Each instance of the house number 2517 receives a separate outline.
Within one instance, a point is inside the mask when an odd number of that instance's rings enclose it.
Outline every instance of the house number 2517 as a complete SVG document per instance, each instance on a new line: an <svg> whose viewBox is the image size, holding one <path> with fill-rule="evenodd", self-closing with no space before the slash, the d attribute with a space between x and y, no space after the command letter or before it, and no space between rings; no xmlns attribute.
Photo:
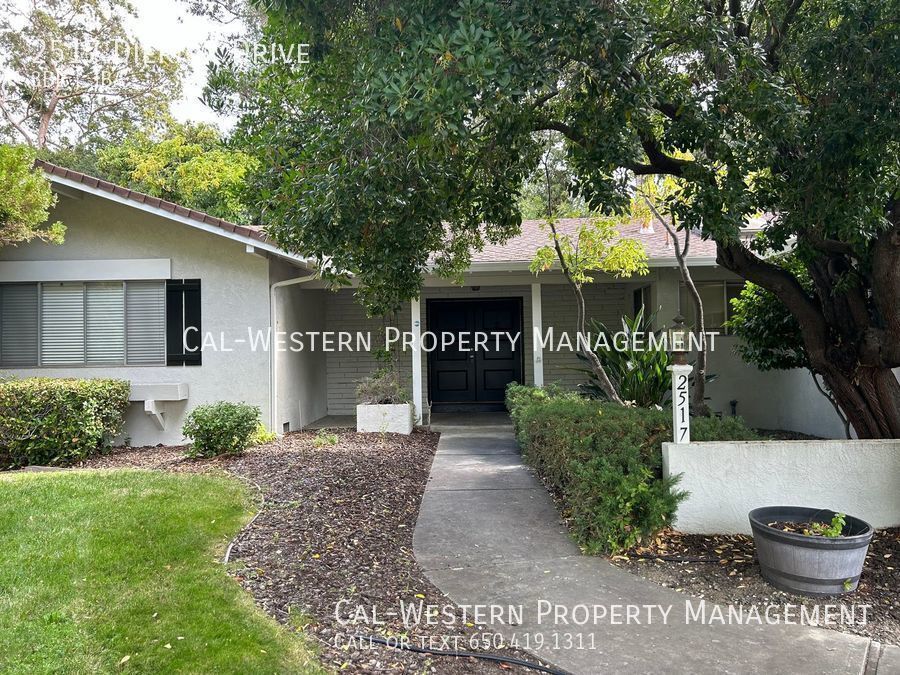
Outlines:
<svg viewBox="0 0 900 675"><path fill-rule="evenodd" d="M679 443L690 443L690 421L689 398L689 378L690 366L673 366L672 390L673 410L673 420L674 442Z"/></svg>

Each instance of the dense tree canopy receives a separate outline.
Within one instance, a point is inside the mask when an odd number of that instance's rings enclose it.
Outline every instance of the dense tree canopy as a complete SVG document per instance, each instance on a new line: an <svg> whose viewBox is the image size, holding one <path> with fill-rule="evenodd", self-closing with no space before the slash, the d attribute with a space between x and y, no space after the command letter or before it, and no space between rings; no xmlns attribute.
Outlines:
<svg viewBox="0 0 900 675"><path fill-rule="evenodd" d="M65 229L61 222L49 222L49 211L57 202L45 173L34 167L34 151L26 147L0 144L0 238L0 247L24 243L36 238L55 243L62 243Z"/></svg>
<svg viewBox="0 0 900 675"><path fill-rule="evenodd" d="M219 132L213 127L203 124L181 124L170 120L164 133L157 135L138 133L131 135L120 144L104 146L96 156L96 173L111 181L192 208L238 223L249 223L252 218L244 199L245 175L256 166L256 161L247 154L224 145Z"/></svg>
<svg viewBox="0 0 900 675"><path fill-rule="evenodd" d="M117 140L130 131L146 125L168 111L169 103L180 96L185 55L167 55L144 47L126 27L125 17L135 11L127 0L46 0L23 3L16 0L0 0L0 137L41 149L93 144L105 140Z"/></svg>
<svg viewBox="0 0 900 675"><path fill-rule="evenodd" d="M593 210L626 211L636 175L670 175L678 185L667 206L683 227L697 228L717 242L720 264L773 293L798 321L809 362L832 390L860 436L900 436L900 387L890 368L900 366L900 232L897 84L900 80L900 0L645 1L403 0L352 5L337 2L303 3L286 0L272 10L266 30L271 40L313 42L313 63L302 69L274 64L257 83L242 128L264 162L257 189L268 228L285 247L318 256L360 276L363 298L376 310L416 294L421 276L433 259L443 271L460 270L483 241L500 241L518 229L520 187L537 165L540 133L551 129L563 135L575 191ZM765 259L769 252L790 248L811 278L810 291L787 269ZM748 246L739 237L745 219L760 212L775 214L765 232Z"/></svg>

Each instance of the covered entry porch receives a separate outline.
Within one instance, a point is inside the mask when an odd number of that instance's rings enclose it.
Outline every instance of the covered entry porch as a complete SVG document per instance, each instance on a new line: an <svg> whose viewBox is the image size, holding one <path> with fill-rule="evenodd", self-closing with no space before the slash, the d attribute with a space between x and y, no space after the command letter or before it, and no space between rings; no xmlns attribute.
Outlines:
<svg viewBox="0 0 900 675"><path fill-rule="evenodd" d="M549 381L572 387L584 380L580 361L573 352L542 347L542 341L534 336L575 332L575 307L573 294L562 275L552 272L536 277L524 270L514 271L484 270L467 274L461 286L433 277L427 278L420 295L391 317L368 317L356 301L352 287L333 292L316 280L279 289L275 299L277 331L317 331L330 333L371 334L371 349L382 347L389 328L400 336L394 346L402 383L415 406L418 421L427 421L430 413L503 411L503 392L510 381L541 385ZM381 365L369 349L284 352L275 355L276 406L273 427L280 432L325 426L351 426L355 418L357 382L370 375ZM589 316L618 327L621 315L634 313L635 303L656 303L656 273L630 281L603 278L585 288ZM498 340L490 336L484 349L473 351L454 347L430 349L429 334L477 332L501 334Z"/></svg>

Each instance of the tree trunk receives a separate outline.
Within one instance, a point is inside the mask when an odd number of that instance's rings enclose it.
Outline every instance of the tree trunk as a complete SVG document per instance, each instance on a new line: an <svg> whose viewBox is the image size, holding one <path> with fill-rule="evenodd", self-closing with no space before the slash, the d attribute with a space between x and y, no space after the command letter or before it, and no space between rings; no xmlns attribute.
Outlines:
<svg viewBox="0 0 900 675"><path fill-rule="evenodd" d="M819 373L859 438L900 438L900 384L892 369L896 364L891 360L898 336L889 331L870 326L858 333L855 340L843 339L838 331L844 327L827 320L826 316L836 314L833 307L823 310L816 298L809 295L790 272L758 257L741 244L719 242L717 261L742 277L774 293L798 321L804 346L812 370ZM894 265L900 265L900 260L894 257Z"/></svg>
<svg viewBox="0 0 900 675"><path fill-rule="evenodd" d="M576 297L577 309L576 325L577 331L576 343L579 347L580 352L588 362L603 391L612 402L622 405L625 405L597 356L589 347L586 340L580 340L580 336L586 335L586 313L584 296L581 287L572 280L564 266L566 276ZM561 251L559 255L562 263ZM586 346L582 349L582 344Z"/></svg>
<svg viewBox="0 0 900 675"><path fill-rule="evenodd" d="M871 439L882 438L900 438L900 424L897 419L897 403L900 399L900 383L890 368L873 368L859 367L856 378L851 379L835 367L822 364L822 376L859 438Z"/></svg>
<svg viewBox="0 0 900 675"><path fill-rule="evenodd" d="M697 328L700 336L700 347L694 369L694 380L691 404L691 413L697 416L709 417L711 413L705 399L705 385L707 369L707 350L704 312L701 298L689 270L686 259L690 243L690 229L685 232L684 248L680 250L680 244L676 229L667 222L658 211L650 199L645 196L644 200L657 220L666 230L672 238L676 258L682 278L691 296L698 322Z"/></svg>

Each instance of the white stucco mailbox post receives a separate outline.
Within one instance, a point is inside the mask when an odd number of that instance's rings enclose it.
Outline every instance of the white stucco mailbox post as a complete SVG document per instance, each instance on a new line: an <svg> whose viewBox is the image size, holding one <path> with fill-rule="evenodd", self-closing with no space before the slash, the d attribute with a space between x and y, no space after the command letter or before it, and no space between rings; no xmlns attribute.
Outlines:
<svg viewBox="0 0 900 675"><path fill-rule="evenodd" d="M673 363L668 368L672 375L672 381L673 439L676 444L690 443L689 377L693 367L687 364L688 338L688 332L685 328L683 318L679 315L673 320L673 325L667 333L668 348L673 357Z"/></svg>

